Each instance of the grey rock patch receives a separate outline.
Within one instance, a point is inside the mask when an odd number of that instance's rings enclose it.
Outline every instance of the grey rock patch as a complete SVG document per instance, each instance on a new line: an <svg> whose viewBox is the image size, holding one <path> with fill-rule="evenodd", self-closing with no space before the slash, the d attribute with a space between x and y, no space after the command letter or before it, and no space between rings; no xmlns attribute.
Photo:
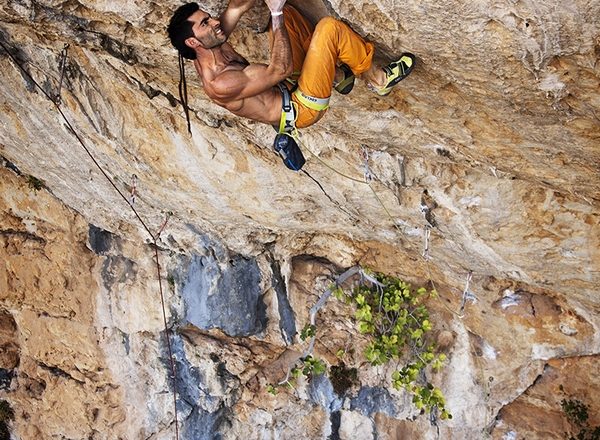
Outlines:
<svg viewBox="0 0 600 440"><path fill-rule="evenodd" d="M342 406L343 400L336 395L330 380L325 374L312 377L308 389L308 395L312 402L319 405L328 411L333 412L339 411Z"/></svg>
<svg viewBox="0 0 600 440"><path fill-rule="evenodd" d="M357 411L366 416L371 416L376 413L384 413L391 417L395 417L398 412L394 401L392 397L386 389L381 387L362 387L359 392L357 397L351 400L351 409Z"/></svg>
<svg viewBox="0 0 600 440"><path fill-rule="evenodd" d="M98 255L107 255L116 241L116 237L110 232L90 224L89 227L88 238L89 246L92 251Z"/></svg>
<svg viewBox="0 0 600 440"><path fill-rule="evenodd" d="M265 330L267 321L266 307L262 299L262 294L260 286L261 276L256 260L245 258L239 255L231 256L223 261L218 259L215 255L194 255L188 265L182 290L182 295L185 305L185 320L201 329L219 328L230 336L246 336L255 335Z"/></svg>
<svg viewBox="0 0 600 440"><path fill-rule="evenodd" d="M276 261L272 261L271 264L272 274L273 272L272 284L277 296L279 316L280 320L279 325L282 337L287 345L293 344L293 339L297 332L295 321L295 315L287 294L285 282L281 274L280 266Z"/></svg>

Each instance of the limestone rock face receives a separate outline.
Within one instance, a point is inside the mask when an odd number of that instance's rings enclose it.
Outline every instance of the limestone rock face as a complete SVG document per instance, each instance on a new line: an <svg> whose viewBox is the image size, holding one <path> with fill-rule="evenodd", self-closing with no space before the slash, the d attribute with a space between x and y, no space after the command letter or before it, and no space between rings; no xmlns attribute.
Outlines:
<svg viewBox="0 0 600 440"><path fill-rule="evenodd" d="M0 1L0 157L0 395L16 410L11 432L16 439L163 439L175 437L172 387L176 387L179 437L188 439L345 438L559 439L573 430L561 408L561 399L578 399L590 405L590 425L598 426L600 295L600 2L460 1L291 1L314 23L327 14L343 20L376 45L378 63L410 50L418 56L415 71L386 98L377 97L359 80L350 96L332 95L331 107L317 125L301 131L307 174L288 171L272 149L272 128L235 117L208 100L190 62L187 73L193 137L189 137L179 103L177 58L163 31L178 2L55 1ZM336 276L355 263L398 276L419 285L434 284L441 296L430 304L440 345L448 356L448 367L434 380L444 391L454 419L434 424L413 409L409 396L389 387L389 369L368 367L361 352L365 342L354 327L351 308L331 298L318 315L315 354L353 379L341 382L335 375L300 381L295 389L270 396L266 387L283 379L290 364L304 352L298 333L309 320L310 309ZM268 61L268 10L258 1L229 40L250 61ZM335 352L344 347L357 347L342 365ZM202 3L215 16L225 7L220 1ZM173 382L169 350L177 373Z"/></svg>

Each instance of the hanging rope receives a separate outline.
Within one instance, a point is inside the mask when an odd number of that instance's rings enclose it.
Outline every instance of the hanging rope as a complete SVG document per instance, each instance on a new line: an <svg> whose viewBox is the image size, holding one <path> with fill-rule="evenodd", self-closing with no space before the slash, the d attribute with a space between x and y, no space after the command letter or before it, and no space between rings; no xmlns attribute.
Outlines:
<svg viewBox="0 0 600 440"><path fill-rule="evenodd" d="M326 197L339 209L355 221L359 221L360 220L356 215L352 214L349 210L342 206L342 204L335 200L326 192L324 188L319 181L307 172L307 171L303 169L300 171L312 180L312 181L316 183Z"/></svg>
<svg viewBox="0 0 600 440"><path fill-rule="evenodd" d="M445 304L442 297L433 280L430 264L429 245L431 230L432 229L425 218L424 235L424 247L423 258L428 277L433 290L437 292L439 301L445 309L454 315L462 319L464 317L462 309L460 313L453 310ZM381 206L399 234L404 235L404 233L400 228L388 209L376 192L368 182L349 176L341 172L326 162L309 149L305 144L303 144L304 148L323 165L335 173L349 180L359 183L367 185L380 205ZM420 209L425 216L427 214L427 210Z"/></svg>
<svg viewBox="0 0 600 440"><path fill-rule="evenodd" d="M166 215L166 217L164 221L159 230L157 235L160 235L165 228L170 218L173 214L173 213L169 211Z"/></svg>
<svg viewBox="0 0 600 440"><path fill-rule="evenodd" d="M158 252L158 242L161 233L166 225L168 218L158 232L154 235L133 205L105 171L95 158L60 107L60 100L51 97L13 55L6 45L0 40L0 45L14 63L29 79L35 86L49 101L53 103L67 127L75 137L80 145L84 150L101 173L131 209L137 219L150 236L153 244L159 285L159 289L163 318L166 342L170 363L173 386L173 403L175 423L175 438L179 440L178 424L177 401L176 380L177 374L171 346L162 285L162 279L160 271L160 264ZM68 45L63 48L65 58ZM66 63L66 58L63 64L63 70ZM59 85L62 84L62 72L61 79Z"/></svg>

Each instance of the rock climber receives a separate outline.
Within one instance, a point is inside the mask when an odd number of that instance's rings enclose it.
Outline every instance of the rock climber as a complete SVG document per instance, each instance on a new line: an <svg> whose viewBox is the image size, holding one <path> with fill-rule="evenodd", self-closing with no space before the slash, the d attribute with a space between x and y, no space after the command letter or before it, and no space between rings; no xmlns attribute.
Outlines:
<svg viewBox="0 0 600 440"><path fill-rule="evenodd" d="M343 94L349 93L354 84L355 76L361 75L369 87L382 97L389 94L394 86L411 72L415 63L415 56L407 52L397 60L380 69L373 63L374 45L364 40L346 24L331 17L325 17L314 27L293 7L285 4L287 0L264 0L271 13L270 46L270 59L268 64L249 63L226 41L242 16L252 7L254 0L231 0L219 19L200 9L198 3L187 3L177 8L167 28L171 43L179 52L181 73L185 82L183 58L194 60L194 65L208 97L218 105L237 115L272 125L278 132L275 148L282 156L288 168L297 169L305 162L294 140L296 129L310 126L322 118L328 107L332 88ZM182 102L187 113L187 97L182 97ZM180 93L187 87L180 82Z"/></svg>

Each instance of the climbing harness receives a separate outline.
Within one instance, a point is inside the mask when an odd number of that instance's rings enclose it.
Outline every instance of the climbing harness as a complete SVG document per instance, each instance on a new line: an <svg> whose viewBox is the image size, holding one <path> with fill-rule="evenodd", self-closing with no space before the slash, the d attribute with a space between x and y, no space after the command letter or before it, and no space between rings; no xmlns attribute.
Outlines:
<svg viewBox="0 0 600 440"><path fill-rule="evenodd" d="M278 83L277 86L279 89L282 96L282 109L278 133L288 133L294 136L298 135L297 134L297 130L295 124L297 117L298 112L296 107L294 107L294 103L291 99L290 93L287 87L282 83Z"/></svg>
<svg viewBox="0 0 600 440"><path fill-rule="evenodd" d="M283 82L276 84L282 96L282 110L277 134L274 143L274 149L281 157L286 167L294 171L299 171L305 163L305 159L298 145L298 140L299 134L295 124L297 119L299 110L296 102L292 101L291 94L292 93L301 104L306 107L318 111L325 111L329 106L329 98L318 98L307 95L298 88L297 81L292 76ZM286 82L291 85L291 92L286 85Z"/></svg>
<svg viewBox="0 0 600 440"><path fill-rule="evenodd" d="M290 93L284 83L277 84L282 96L282 111L277 134L274 141L274 149L279 154L287 168L298 172L306 162L297 142L298 132L295 125L298 111L291 99Z"/></svg>

